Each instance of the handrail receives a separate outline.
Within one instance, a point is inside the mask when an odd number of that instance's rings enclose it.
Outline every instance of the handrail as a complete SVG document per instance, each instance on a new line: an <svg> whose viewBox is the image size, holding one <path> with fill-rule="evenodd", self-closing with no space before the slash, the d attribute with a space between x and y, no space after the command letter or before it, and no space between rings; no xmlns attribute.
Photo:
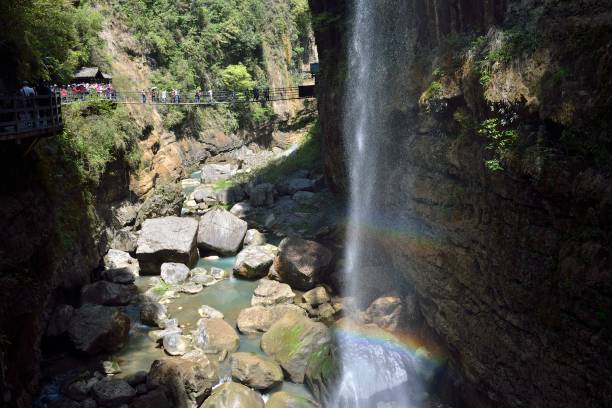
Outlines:
<svg viewBox="0 0 612 408"><path fill-rule="evenodd" d="M61 130L63 126L61 107L61 98L57 95L39 95L37 96L0 96L0 140L12 140L45 134L54 134Z"/></svg>

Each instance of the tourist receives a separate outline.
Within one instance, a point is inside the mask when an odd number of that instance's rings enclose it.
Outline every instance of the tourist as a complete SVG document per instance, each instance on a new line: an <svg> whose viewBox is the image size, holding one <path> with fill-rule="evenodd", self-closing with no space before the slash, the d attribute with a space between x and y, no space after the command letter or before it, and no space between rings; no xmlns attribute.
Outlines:
<svg viewBox="0 0 612 408"><path fill-rule="evenodd" d="M259 90L258 88L254 88L252 91L254 100L257 101L259 100Z"/></svg>
<svg viewBox="0 0 612 408"><path fill-rule="evenodd" d="M210 89L208 90L209 102L212 104L214 102L213 93L212 89Z"/></svg>
<svg viewBox="0 0 612 408"><path fill-rule="evenodd" d="M171 100L173 104L175 104L177 100L177 93L176 89L173 89L171 93Z"/></svg>
<svg viewBox="0 0 612 408"><path fill-rule="evenodd" d="M141 96L142 102L144 105L147 101L147 98L145 90L143 90L145 89L141 90Z"/></svg>
<svg viewBox="0 0 612 408"><path fill-rule="evenodd" d="M199 104L201 99L201 93L199 89L197 92L196 90L195 97L195 103Z"/></svg>
<svg viewBox="0 0 612 408"><path fill-rule="evenodd" d="M181 98L180 95L180 91L178 90L176 90L176 103L179 104L180 104L181 99L179 98Z"/></svg>
<svg viewBox="0 0 612 408"><path fill-rule="evenodd" d="M164 102L164 105L167 101L167 92L166 90L162 90L161 93L161 98L163 104Z"/></svg>
<svg viewBox="0 0 612 408"><path fill-rule="evenodd" d="M22 88L20 90L21 95L27 97L35 96L36 94L34 90L29 84L26 80L25 82L24 80Z"/></svg>

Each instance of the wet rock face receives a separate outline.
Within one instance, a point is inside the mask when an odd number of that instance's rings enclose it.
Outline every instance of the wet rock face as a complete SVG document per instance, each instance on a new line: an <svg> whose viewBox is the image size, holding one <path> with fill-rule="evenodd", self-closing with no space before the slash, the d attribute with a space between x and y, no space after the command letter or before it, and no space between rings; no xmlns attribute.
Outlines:
<svg viewBox="0 0 612 408"><path fill-rule="evenodd" d="M597 310L610 309L612 294L610 275L612 261L609 213L610 174L596 163L565 156L559 150L558 138L567 131L550 131L549 115L573 93L579 96L578 88L595 100L608 100L609 87L585 70L567 68L575 85L567 84L555 99L537 101L535 118L520 113L518 121L531 127L523 138L535 141L548 137L555 141L549 146L554 155L545 159L535 153L544 146L531 145L532 152L517 152L516 160L501 172L492 172L483 165L488 153L478 131L462 129L454 120L452 106L464 108L470 120L480 123L488 116L477 77L471 86L466 78L449 104L450 109L436 116L418 107L418 98L432 80L430 66L425 76L406 66L410 82L403 75L392 75L388 89L395 88L406 97L390 102L389 111L380 112L396 122L394 135L384 138L385 163L381 163L380 178L372 181L386 194L379 209L389 223L380 229L388 233L377 248L389 261L397 287L414 288L419 305L406 310L410 316L422 315L427 323L453 351L470 396L469 407L549 406L603 406L610 403L611 367L601 358L586 361L582 355L612 356L602 335L609 321L598 318ZM409 1L395 11L405 16L407 39L435 62L444 58L435 47L449 33L456 35L473 28L484 35L493 23L506 19L505 27L522 32L524 26L534 23L542 34L535 45L549 55L567 55L567 61L588 61L601 68L610 48L568 51L567 42L545 43L540 39L572 32L579 25L581 35L593 35L593 45L601 32L610 33L609 18L595 29L590 22L596 20L594 8L581 8L576 3L498 2L431 2ZM342 92L340 69L329 69L316 79L321 93L318 99L323 137L327 178L337 190L347 191L341 131ZM341 67L347 41L341 24L330 24L316 32L322 66ZM536 87L520 78L534 74L526 61L519 61L514 71L491 79L490 90L525 88L543 98ZM316 12L337 14L344 21L343 1L310 0ZM569 120L580 125L580 116L588 117L592 109L573 104L580 111ZM536 6L546 10L537 21L530 20L529 10ZM555 71L555 63L537 69ZM597 0L589 5L610 8ZM383 280L383 270L374 275Z"/></svg>
<svg viewBox="0 0 612 408"><path fill-rule="evenodd" d="M81 291L81 303L85 304L89 303L110 306L119 306L129 304L137 295L138 291L135 285L129 284L119 284L106 281L100 281L84 286Z"/></svg>
<svg viewBox="0 0 612 408"><path fill-rule="evenodd" d="M168 262L174 262L186 264L191 267L195 265L198 255L196 244L196 235L198 228L198 222L190 218L168 217L152 219L147 220L143 223L141 232L138 241L138 247L136 251L136 257L139 261L142 274L160 274L160 268L163 263Z"/></svg>
<svg viewBox="0 0 612 408"><path fill-rule="evenodd" d="M121 348L126 341L129 333L130 325L129 317L115 308L97 305L85 305L75 311L69 325L68 332L71 340L75 348L80 351L90 354L96 354L102 352L111 352Z"/></svg>

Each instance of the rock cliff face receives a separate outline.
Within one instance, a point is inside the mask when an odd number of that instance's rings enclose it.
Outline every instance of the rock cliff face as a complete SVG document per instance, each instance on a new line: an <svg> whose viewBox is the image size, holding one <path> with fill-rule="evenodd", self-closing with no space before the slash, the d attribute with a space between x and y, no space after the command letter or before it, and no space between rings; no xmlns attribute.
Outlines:
<svg viewBox="0 0 612 408"><path fill-rule="evenodd" d="M610 138L611 84L611 58L612 8L608 2L510 1L491 2L411 0L395 4L394 16L382 16L405 40L398 63L390 66L385 78L389 85L389 102L379 109L396 130L380 142L387 158L381 167L385 205L381 209L390 232L371 236L400 273L407 289L416 291L423 320L438 334L453 357L453 363L463 375L465 396L469 407L577 407L600 407L612 405L610 308L612 300L611 142ZM342 135L342 112L350 2L311 0L322 70L318 82L320 115L328 180L342 193L347 188Z"/></svg>

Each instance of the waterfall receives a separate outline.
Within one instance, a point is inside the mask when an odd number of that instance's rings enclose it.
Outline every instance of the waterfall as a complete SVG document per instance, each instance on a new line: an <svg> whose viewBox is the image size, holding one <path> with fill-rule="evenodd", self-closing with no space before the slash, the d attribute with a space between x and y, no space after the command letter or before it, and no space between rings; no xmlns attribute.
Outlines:
<svg viewBox="0 0 612 408"><path fill-rule="evenodd" d="M346 147L350 180L350 198L344 270L344 295L353 298L361 308L372 300L371 287L394 287L398 273L385 258L385 237L377 231L394 230L393 218L386 208L384 196L392 193L385 179L398 157L396 144L404 115L397 121L397 105L407 102L406 95L401 95L401 87L393 86L402 75L408 56L408 30L404 15L399 16L402 2L386 0L354 0L352 12L346 88L344 104L344 142ZM406 408L419 406L423 388L417 374L414 354L400 345L370 336L364 332L348 329L337 333L341 369L334 397L325 406L347 408L397 407Z"/></svg>

